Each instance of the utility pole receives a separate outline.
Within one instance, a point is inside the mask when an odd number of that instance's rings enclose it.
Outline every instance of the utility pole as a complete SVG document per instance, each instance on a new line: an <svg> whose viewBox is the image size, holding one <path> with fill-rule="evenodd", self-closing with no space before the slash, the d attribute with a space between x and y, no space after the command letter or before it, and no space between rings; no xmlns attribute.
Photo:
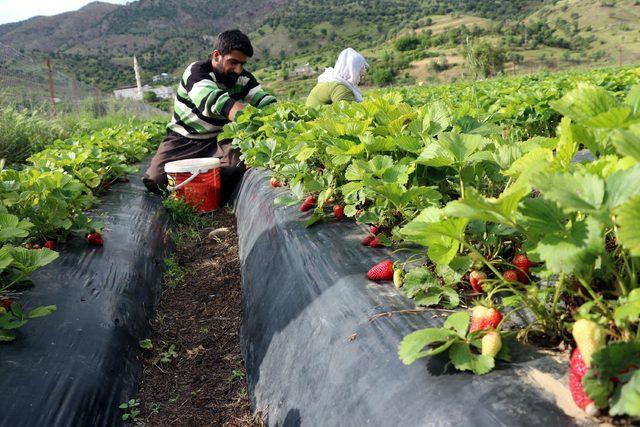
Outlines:
<svg viewBox="0 0 640 427"><path fill-rule="evenodd" d="M52 68L51 61L49 57L47 57L46 62L47 67L48 71L48 76L49 86L50 98L52 103L53 111L53 116L56 117L57 115L55 102L54 89L54 83L52 75Z"/></svg>
<svg viewBox="0 0 640 427"><path fill-rule="evenodd" d="M619 61L618 61L619 63L619 67L622 67L622 47L620 46L618 47L619 59L618 57Z"/></svg>
<svg viewBox="0 0 640 427"><path fill-rule="evenodd" d="M80 103L78 90L77 83L74 77L71 80L72 92L72 96L75 109L78 114L80 113Z"/></svg>

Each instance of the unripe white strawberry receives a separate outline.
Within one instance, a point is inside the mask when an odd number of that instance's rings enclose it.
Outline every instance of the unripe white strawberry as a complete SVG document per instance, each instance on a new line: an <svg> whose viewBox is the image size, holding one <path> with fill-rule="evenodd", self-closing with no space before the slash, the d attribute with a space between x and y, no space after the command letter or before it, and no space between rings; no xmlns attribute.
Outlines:
<svg viewBox="0 0 640 427"><path fill-rule="evenodd" d="M489 356L494 357L499 353L502 347L501 336L499 332L495 331L489 331L482 339L481 344L482 342L481 354Z"/></svg>
<svg viewBox="0 0 640 427"><path fill-rule="evenodd" d="M594 321L586 319L579 319L574 324L572 331L573 336L576 342L586 366L590 368L592 355L606 344L606 331L596 323Z"/></svg>
<svg viewBox="0 0 640 427"><path fill-rule="evenodd" d="M394 284L396 288L401 288L403 285L403 270L399 268L398 268L394 270L393 281Z"/></svg>

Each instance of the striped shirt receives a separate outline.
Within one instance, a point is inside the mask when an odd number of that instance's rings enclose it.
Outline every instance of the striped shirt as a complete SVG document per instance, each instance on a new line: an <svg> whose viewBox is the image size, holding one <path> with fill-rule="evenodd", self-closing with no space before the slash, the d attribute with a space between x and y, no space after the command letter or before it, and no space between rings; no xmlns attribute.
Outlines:
<svg viewBox="0 0 640 427"><path fill-rule="evenodd" d="M185 71L178 88L174 103L174 114L167 128L190 139L206 139L215 138L221 131L224 125L230 122L228 115L231 108L237 100L261 108L277 100L265 92L252 74L244 69L233 87L226 87L223 83L218 82L217 73L214 69L210 59L191 63Z"/></svg>

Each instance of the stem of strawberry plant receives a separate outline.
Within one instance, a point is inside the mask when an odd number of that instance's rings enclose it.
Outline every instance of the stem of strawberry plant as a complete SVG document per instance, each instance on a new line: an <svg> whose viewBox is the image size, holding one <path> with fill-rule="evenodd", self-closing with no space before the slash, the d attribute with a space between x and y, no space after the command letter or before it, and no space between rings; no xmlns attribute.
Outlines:
<svg viewBox="0 0 640 427"><path fill-rule="evenodd" d="M559 298L564 288L565 277L565 273L561 273L559 279L559 280L556 284L556 286L552 303L551 314L551 318L555 318L556 311Z"/></svg>
<svg viewBox="0 0 640 427"><path fill-rule="evenodd" d="M600 299L592 288L586 280L585 280L581 277L576 275L576 277L583 287L585 289L586 289L589 294L596 304L602 309L604 313L608 313L608 309L607 308L600 300Z"/></svg>
<svg viewBox="0 0 640 427"><path fill-rule="evenodd" d="M471 245L463 241L462 244L481 259L484 264L497 276L514 295L520 295L521 293L516 290L509 282L505 280L504 276L488 261L487 261L485 257ZM525 306L531 310L534 314L536 312L532 305L525 299L527 298L521 298L521 300Z"/></svg>

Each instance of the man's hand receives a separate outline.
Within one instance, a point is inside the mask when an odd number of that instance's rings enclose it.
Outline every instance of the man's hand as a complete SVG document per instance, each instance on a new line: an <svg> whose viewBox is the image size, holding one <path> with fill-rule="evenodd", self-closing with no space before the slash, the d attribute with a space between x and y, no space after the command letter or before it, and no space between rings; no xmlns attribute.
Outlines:
<svg viewBox="0 0 640 427"><path fill-rule="evenodd" d="M240 111L245 108L245 105L239 102L235 102L235 103L231 108L229 111L229 115L228 116L229 120L234 121L236 114Z"/></svg>

